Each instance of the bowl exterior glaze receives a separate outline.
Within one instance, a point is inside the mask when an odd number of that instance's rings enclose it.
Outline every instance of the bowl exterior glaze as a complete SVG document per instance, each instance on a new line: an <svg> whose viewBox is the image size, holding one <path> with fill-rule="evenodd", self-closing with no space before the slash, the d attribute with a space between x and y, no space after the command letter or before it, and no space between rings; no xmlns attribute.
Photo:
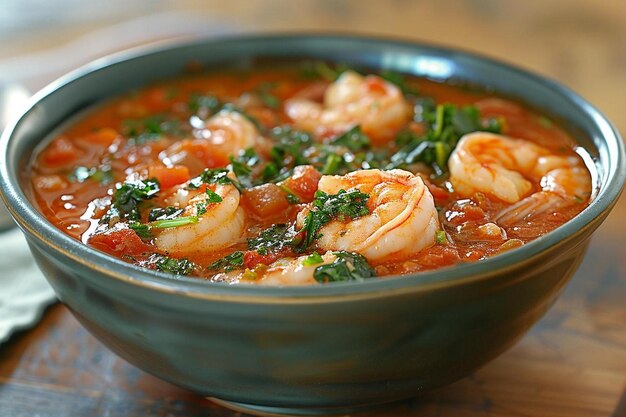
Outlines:
<svg viewBox="0 0 626 417"><path fill-rule="evenodd" d="M614 128L588 103L556 83L491 60L466 53L404 42L339 36L281 35L244 38L205 40L110 58L77 71L39 93L31 107L2 138L1 182L3 198L25 234L35 258L58 295L87 329L121 357L158 377L205 395L243 403L282 408L327 409L377 404L406 398L465 376L505 350L545 313L580 263L591 235L613 207L625 180L624 146ZM180 73L188 61L195 60L212 67L232 62L249 63L257 57L329 59L376 68L385 68L431 78L460 80L486 86L542 109L565 124L595 160L597 195L589 207L572 221L528 245L482 262L397 278L303 288L259 288L251 286L234 286L174 277L133 267L74 241L41 217L28 199L28 184L21 175L27 168L33 151L55 127L82 109L111 95Z"/></svg>

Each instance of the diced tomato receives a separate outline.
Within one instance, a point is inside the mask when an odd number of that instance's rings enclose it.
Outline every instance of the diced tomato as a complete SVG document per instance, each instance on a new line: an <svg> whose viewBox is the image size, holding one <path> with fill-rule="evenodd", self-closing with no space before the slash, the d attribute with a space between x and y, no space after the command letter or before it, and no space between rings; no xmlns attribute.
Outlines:
<svg viewBox="0 0 626 417"><path fill-rule="evenodd" d="M434 199L440 201L445 201L449 198L450 194L444 189L434 184L429 181L424 181L429 190L433 196Z"/></svg>
<svg viewBox="0 0 626 417"><path fill-rule="evenodd" d="M55 166L68 164L76 159L80 156L80 151L71 141L64 137L59 137L52 142L41 154L41 160L46 164Z"/></svg>
<svg viewBox="0 0 626 417"><path fill-rule="evenodd" d="M84 136L82 139L87 142L101 145L107 147L111 145L115 140L119 136L117 130L110 128L103 128Z"/></svg>
<svg viewBox="0 0 626 417"><path fill-rule="evenodd" d="M102 233L93 235L89 240L89 244L104 252L120 257L118 256L126 255L137 256L152 250L150 246L142 241L140 237L131 229L115 229Z"/></svg>
<svg viewBox="0 0 626 417"><path fill-rule="evenodd" d="M148 169L148 178L156 178L159 182L161 188L165 189L184 183L190 179L189 169L185 166L180 165L176 165L172 167L168 167L160 165L151 165Z"/></svg>
<svg viewBox="0 0 626 417"><path fill-rule="evenodd" d="M299 197L301 202L310 202L314 199L314 195L318 188L319 181L322 175L312 166L307 165L295 167L293 176L284 181L282 184Z"/></svg>
<svg viewBox="0 0 626 417"><path fill-rule="evenodd" d="M289 249L284 249L277 252L271 252L265 255L259 254L256 250L248 251L244 252L244 267L252 269L260 264L268 265L272 263L281 258L294 256L293 250Z"/></svg>
<svg viewBox="0 0 626 417"><path fill-rule="evenodd" d="M269 183L254 187L244 192L242 197L245 205L250 208L253 213L262 218L266 218L281 213L288 209L290 205L287 199L287 193L275 184Z"/></svg>

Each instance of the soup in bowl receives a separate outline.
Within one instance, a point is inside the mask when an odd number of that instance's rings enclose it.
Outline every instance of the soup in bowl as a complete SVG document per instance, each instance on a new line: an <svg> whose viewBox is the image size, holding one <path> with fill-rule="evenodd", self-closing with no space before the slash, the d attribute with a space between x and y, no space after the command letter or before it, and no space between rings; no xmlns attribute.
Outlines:
<svg viewBox="0 0 626 417"><path fill-rule="evenodd" d="M61 299L93 334L126 360L162 378L202 394L264 410L304 413L323 412L395 401L461 378L507 348L547 310L582 259L588 238L612 208L624 182L624 150L617 132L591 105L559 84L494 61L465 53L397 41L347 37L300 35L208 40L105 58L49 86L3 138L2 186L9 209L25 233L37 262Z"/></svg>

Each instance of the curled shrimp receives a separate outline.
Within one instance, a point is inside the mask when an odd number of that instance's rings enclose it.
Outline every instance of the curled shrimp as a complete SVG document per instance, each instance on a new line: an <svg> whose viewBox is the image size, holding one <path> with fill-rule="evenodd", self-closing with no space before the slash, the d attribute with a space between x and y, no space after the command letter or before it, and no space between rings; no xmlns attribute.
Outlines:
<svg viewBox="0 0 626 417"><path fill-rule="evenodd" d="M321 256L323 262L312 265L307 265L303 262L310 256L302 256L295 258L286 258L278 260L269 265L269 267L263 274L257 282L259 285L305 285L316 284L317 282L314 278L314 270L321 265L332 263L338 257L331 252L328 252Z"/></svg>
<svg viewBox="0 0 626 417"><path fill-rule="evenodd" d="M205 139L224 153L231 155L236 155L240 152L255 145L256 140L259 136L259 132L254 124L238 111L222 110L207 120L202 128L195 130L196 137Z"/></svg>
<svg viewBox="0 0 626 417"><path fill-rule="evenodd" d="M391 139L403 125L410 120L410 107L404 99L402 92L397 86L377 76L369 75L364 77L352 71L346 71L325 90L323 104L308 99L300 98L292 98L285 103L285 110L287 114L295 123L298 128L321 133L325 131L342 132L347 130L356 125L360 125L362 130L366 134L375 142L381 143Z"/></svg>
<svg viewBox="0 0 626 417"><path fill-rule="evenodd" d="M176 142L163 152L160 158L166 166L181 164L192 166L198 165L199 169L206 167L223 166L228 162L228 156L237 156L240 152L256 145L260 135L255 125L239 112L226 110L222 110L205 121L197 117L193 117L190 122L194 128L193 133L195 139L186 139ZM190 160L190 156L199 159L199 161Z"/></svg>
<svg viewBox="0 0 626 417"><path fill-rule="evenodd" d="M317 241L317 246L323 250L341 250L361 253L368 261L375 261L390 257L403 257L411 255L434 244L436 232L439 228L438 216L432 195L420 177L406 171L397 169L386 171L374 169L353 172L343 176L323 176L319 182L318 190L331 194L336 194L342 189L347 191L355 189L369 195L367 204L370 214L345 222L333 220L319 229L320 237ZM308 208L299 213L297 221L300 228L303 224Z"/></svg>
<svg viewBox="0 0 626 417"><path fill-rule="evenodd" d="M550 210L555 210L579 202L587 200L591 191L591 178L582 161L578 157L556 155L548 149L528 141L485 132L474 132L462 137L449 159L450 181L454 188L460 195L468 197L478 191L512 204L498 213L495 220L501 225L508 225L537 214Z"/></svg>
<svg viewBox="0 0 626 417"><path fill-rule="evenodd" d="M231 246L241 239L244 231L245 221L245 212L240 206L240 194L233 184L217 184L214 192L219 195L222 201L217 203L208 203L205 187L201 187L197 190L188 190L183 187L179 187L176 192L165 200L168 205L184 209L182 216L197 216L198 222L162 230L155 239L155 244L159 250L172 255L182 256L210 250L223 249Z"/></svg>

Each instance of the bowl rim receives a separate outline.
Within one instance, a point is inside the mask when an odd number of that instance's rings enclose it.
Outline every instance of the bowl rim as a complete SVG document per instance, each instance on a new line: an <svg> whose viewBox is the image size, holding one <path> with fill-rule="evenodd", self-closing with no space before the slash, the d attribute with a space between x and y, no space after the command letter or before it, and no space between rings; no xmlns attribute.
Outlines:
<svg viewBox="0 0 626 417"><path fill-rule="evenodd" d="M531 261L547 249L569 241L593 225L595 220L607 213L617 201L626 180L626 159L623 142L616 128L596 107L562 84L547 77L481 54L454 47L446 47L424 42L390 37L335 33L281 32L275 33L230 35L201 38L165 40L132 48L96 59L56 79L34 95L23 111L5 130L0 141L0 194L19 227L39 241L88 268L116 281L146 290L195 298L239 302L277 303L328 302L350 299L364 299L389 294L431 290L476 282L497 276ZM606 171L605 186L581 213L556 229L518 248L478 262L464 263L429 271L393 276L382 279L309 286L262 286L250 284L229 284L153 271L133 265L90 247L64 233L49 222L35 207L26 196L19 183L8 171L6 160L14 131L26 120L38 103L58 90L87 75L125 61L162 53L174 49L197 46L208 47L214 43L279 42L287 38L303 41L313 39L329 42L339 39L380 45L415 47L419 52L445 56L452 60L461 58L480 61L521 76L528 82L540 84L572 102L592 119L611 151L607 153L614 162L614 169Z"/></svg>

